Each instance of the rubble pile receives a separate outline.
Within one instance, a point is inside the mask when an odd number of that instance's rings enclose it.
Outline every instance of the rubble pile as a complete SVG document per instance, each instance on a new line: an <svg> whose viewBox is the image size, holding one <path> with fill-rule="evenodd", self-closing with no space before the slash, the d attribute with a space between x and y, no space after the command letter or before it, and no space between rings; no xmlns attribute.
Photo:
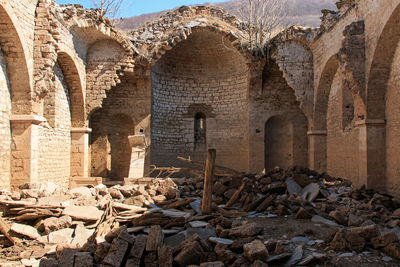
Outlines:
<svg viewBox="0 0 400 267"><path fill-rule="evenodd" d="M256 175L223 175L215 177L213 188L213 213L201 214L201 198L203 190L202 177L147 179L146 183L126 185L83 187L66 190L51 183L45 184L23 184L18 191L11 192L4 190L0 191L0 224L2 252L0 258L1 266L73 266L269 266L338 265L342 259L360 257L364 264L378 262L391 266L399 265L400 253L400 202L392 197L369 190L352 188L350 181L330 177L304 168L297 167L286 170L276 169L264 174Z"/></svg>

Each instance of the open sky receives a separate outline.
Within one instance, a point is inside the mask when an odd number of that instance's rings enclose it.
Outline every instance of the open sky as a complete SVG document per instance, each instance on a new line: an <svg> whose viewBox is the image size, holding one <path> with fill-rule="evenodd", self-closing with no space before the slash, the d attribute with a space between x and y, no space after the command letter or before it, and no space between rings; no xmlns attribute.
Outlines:
<svg viewBox="0 0 400 267"><path fill-rule="evenodd" d="M184 5L198 4L211 3L223 2L228 0L175 0L124 0L118 17L129 17L149 13L156 12L177 7ZM55 0L59 4L79 4L86 8L93 8L92 0Z"/></svg>

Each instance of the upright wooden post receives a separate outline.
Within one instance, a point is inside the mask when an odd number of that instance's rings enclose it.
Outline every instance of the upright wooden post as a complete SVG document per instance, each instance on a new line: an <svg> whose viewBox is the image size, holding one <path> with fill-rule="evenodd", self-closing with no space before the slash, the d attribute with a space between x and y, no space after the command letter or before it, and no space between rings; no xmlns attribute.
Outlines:
<svg viewBox="0 0 400 267"><path fill-rule="evenodd" d="M205 168L204 179L204 187L202 203L201 210L202 208L202 214L210 214L212 211L212 191L213 179L215 162L216 154L216 150L214 149L209 149L207 155Z"/></svg>

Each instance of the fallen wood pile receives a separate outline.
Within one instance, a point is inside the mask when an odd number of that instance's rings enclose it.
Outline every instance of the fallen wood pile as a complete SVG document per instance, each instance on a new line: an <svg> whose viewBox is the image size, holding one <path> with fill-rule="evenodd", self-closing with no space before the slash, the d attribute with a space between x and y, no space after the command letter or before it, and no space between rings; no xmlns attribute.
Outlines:
<svg viewBox="0 0 400 267"><path fill-rule="evenodd" d="M328 264L342 255L354 255L358 253L375 256L398 265L400 257L400 203L397 199L363 188L355 190L347 180L333 178L298 167L286 170L276 169L265 174L255 175L225 175L213 180L211 215L201 215L201 199L204 185L201 178L157 179L146 185L138 185L82 187L67 191L50 183L46 185L25 184L16 192L0 191L0 207L3 212L0 222L0 239L3 246L0 264L7 262L16 266L72 266L187 266L191 265L210 266L255 266L282 265L289 266L321 263ZM267 238L273 222L277 224L275 229L279 230L279 224L286 221L327 229L329 233L324 240L312 238L312 230L306 228L303 235L290 238L284 234L276 238Z"/></svg>

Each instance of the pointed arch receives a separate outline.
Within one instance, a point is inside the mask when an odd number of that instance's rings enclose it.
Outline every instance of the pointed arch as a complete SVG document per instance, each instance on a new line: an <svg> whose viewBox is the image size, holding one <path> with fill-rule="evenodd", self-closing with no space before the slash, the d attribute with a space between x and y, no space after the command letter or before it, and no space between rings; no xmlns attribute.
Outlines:
<svg viewBox="0 0 400 267"><path fill-rule="evenodd" d="M332 85L334 78L339 66L338 60L336 55L333 55L326 63L321 75L316 93L314 97L313 123L312 127L314 131L315 130L326 130L326 124L327 126L326 118L328 106L329 96Z"/></svg>
<svg viewBox="0 0 400 267"><path fill-rule="evenodd" d="M57 62L61 67L69 92L70 96L71 120L71 127L77 128L79 127L83 127L86 125L85 114L85 109L84 86L83 79L72 56L65 52L58 52Z"/></svg>
<svg viewBox="0 0 400 267"><path fill-rule="evenodd" d="M385 119L385 97L394 57L400 41L400 4L394 10L392 14L386 23L378 41L371 66L368 83L367 92L367 119Z"/></svg>
<svg viewBox="0 0 400 267"><path fill-rule="evenodd" d="M11 88L12 108L13 114L29 114L32 110L32 93L31 76L28 69L27 60L27 50L24 46L24 44L21 39L20 31L18 28L17 20L11 9L5 4L0 6L0 46L6 60L8 73L9 83Z"/></svg>

